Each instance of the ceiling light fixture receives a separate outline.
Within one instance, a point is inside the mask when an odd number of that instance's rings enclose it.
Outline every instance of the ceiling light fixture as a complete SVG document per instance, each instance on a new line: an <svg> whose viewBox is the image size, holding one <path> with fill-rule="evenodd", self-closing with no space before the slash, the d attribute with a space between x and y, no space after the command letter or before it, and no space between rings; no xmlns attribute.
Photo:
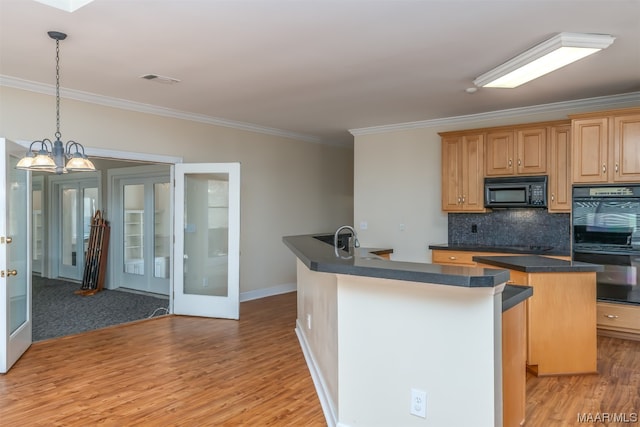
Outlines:
<svg viewBox="0 0 640 427"><path fill-rule="evenodd" d="M472 82L479 87L514 88L606 48L612 44L615 39L613 36L604 34L588 34L563 32L541 43L482 75Z"/></svg>
<svg viewBox="0 0 640 427"><path fill-rule="evenodd" d="M42 171L60 174L75 171L96 171L95 167L85 154L84 147L80 144L74 141L68 141L64 146L61 140L60 125L60 107L59 42L68 36L64 33L49 30L48 34L52 39L56 40L56 123L57 129L55 135L56 140L53 143L50 139L45 139L32 142L25 156L17 164L15 168L34 171ZM39 149L34 155L34 149Z"/></svg>

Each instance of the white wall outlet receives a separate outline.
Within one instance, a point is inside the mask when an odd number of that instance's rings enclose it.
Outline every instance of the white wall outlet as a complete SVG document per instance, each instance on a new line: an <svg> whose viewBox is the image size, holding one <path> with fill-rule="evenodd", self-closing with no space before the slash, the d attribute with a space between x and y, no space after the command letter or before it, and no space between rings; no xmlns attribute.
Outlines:
<svg viewBox="0 0 640 427"><path fill-rule="evenodd" d="M360 230L367 230L368 228L368 222L365 220L364 220L360 222Z"/></svg>
<svg viewBox="0 0 640 427"><path fill-rule="evenodd" d="M307 314L307 326L308 330L311 330L312 325L312 321L311 314Z"/></svg>
<svg viewBox="0 0 640 427"><path fill-rule="evenodd" d="M426 391L415 389L411 389L410 415L413 415L424 418L426 418Z"/></svg>

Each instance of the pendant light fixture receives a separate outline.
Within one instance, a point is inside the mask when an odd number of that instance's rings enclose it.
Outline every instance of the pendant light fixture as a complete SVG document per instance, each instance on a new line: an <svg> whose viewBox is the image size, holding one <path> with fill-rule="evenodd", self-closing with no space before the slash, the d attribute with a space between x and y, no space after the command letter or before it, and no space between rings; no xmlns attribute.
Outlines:
<svg viewBox="0 0 640 427"><path fill-rule="evenodd" d="M65 33L54 31L49 31L47 35L56 41L56 125L55 142L48 139L33 141L30 146L25 156L17 164L15 168L34 171L42 171L59 174L77 171L96 171L95 167L85 154L84 147L80 144L74 141L69 141L64 145L61 140L60 123L60 95L59 50L59 42L67 37Z"/></svg>

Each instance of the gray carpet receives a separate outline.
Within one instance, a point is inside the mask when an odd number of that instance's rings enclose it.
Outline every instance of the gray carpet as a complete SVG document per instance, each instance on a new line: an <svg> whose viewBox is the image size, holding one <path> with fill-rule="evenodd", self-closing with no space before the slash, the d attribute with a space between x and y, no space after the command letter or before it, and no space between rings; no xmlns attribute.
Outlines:
<svg viewBox="0 0 640 427"><path fill-rule="evenodd" d="M33 298L32 302L33 316L33 342L92 330L114 325L166 314L169 302L167 297L149 295L117 290L104 290L90 296L77 295L73 293L81 288L80 284L60 280L44 279L40 277L33 276Z"/></svg>

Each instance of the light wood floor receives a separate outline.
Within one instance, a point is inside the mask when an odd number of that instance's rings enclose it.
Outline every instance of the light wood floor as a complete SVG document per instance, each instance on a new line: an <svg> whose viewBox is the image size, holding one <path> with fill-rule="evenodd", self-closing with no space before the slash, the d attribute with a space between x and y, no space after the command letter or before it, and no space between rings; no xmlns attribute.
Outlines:
<svg viewBox="0 0 640 427"><path fill-rule="evenodd" d="M34 344L8 374L0 377L0 426L240 426L325 426L324 417L294 331L296 312L296 294L283 295L242 303L240 321L168 316ZM527 384L527 427L576 426L578 412L640 412L640 342L599 337L599 375L539 378L529 377Z"/></svg>

